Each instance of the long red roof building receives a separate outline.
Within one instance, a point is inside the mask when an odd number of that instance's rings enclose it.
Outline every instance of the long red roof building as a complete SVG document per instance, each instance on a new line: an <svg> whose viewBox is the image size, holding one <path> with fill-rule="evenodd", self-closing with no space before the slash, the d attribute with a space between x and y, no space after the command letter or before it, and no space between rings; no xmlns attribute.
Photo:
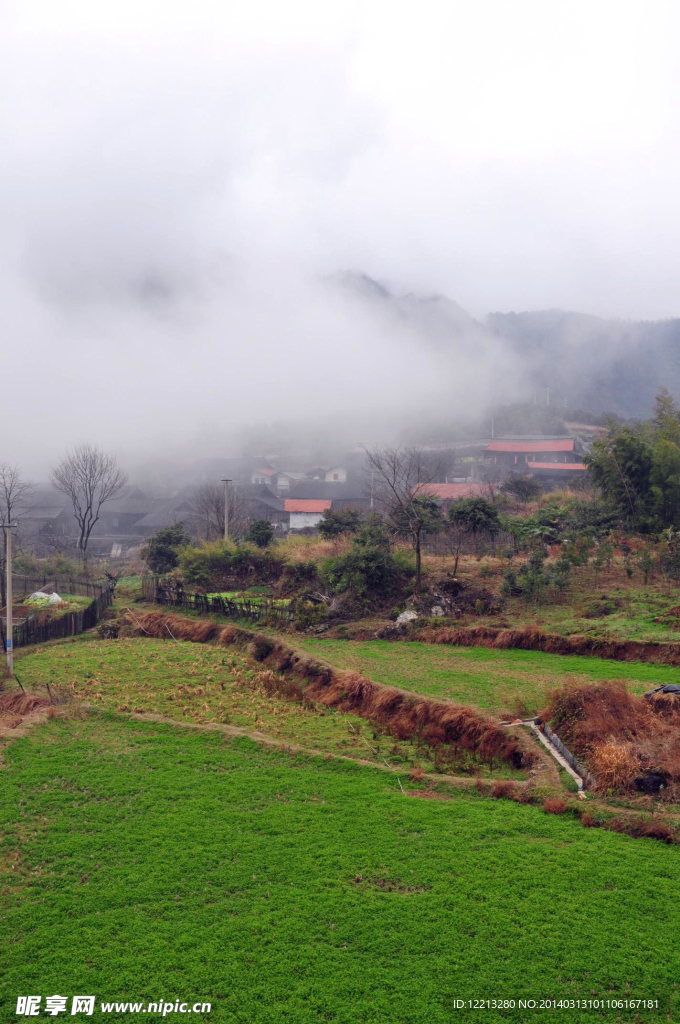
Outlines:
<svg viewBox="0 0 680 1024"><path fill-rule="evenodd" d="M560 440L530 441L516 441L494 440L487 445L486 451L491 452L512 454L516 453L520 454L570 452L575 450L575 439L562 439Z"/></svg>

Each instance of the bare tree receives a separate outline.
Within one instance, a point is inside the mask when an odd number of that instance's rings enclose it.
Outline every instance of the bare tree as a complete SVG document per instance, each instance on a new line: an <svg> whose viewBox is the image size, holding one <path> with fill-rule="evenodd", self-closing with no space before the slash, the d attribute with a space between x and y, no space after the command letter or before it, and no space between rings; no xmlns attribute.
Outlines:
<svg viewBox="0 0 680 1024"><path fill-rule="evenodd" d="M26 507L28 497L31 490L31 485L23 480L17 467L6 464L0 464L0 523L14 523L19 520Z"/></svg>
<svg viewBox="0 0 680 1024"><path fill-rule="evenodd" d="M127 478L120 468L114 456L107 454L97 447L86 444L80 446L65 457L52 473L52 485L70 498L73 508L73 513L79 528L78 549L85 561L89 541L92 530L99 518L102 505L109 500L125 485Z"/></svg>
<svg viewBox="0 0 680 1024"><path fill-rule="evenodd" d="M196 489L191 500L192 518L197 532L204 535L207 540L220 539L224 536L224 486L220 483L204 483ZM229 490L229 531L231 536L240 537L245 531L249 521L247 504L243 497L233 485Z"/></svg>
<svg viewBox="0 0 680 1024"><path fill-rule="evenodd" d="M422 561L421 547L424 534L437 531L442 525L441 510L436 500L428 491L429 471L420 452L412 448L378 450L365 450L371 474L371 496L376 505L383 510L395 534L408 537L415 551L416 561L415 591L420 592Z"/></svg>
<svg viewBox="0 0 680 1024"><path fill-rule="evenodd" d="M5 605L6 587L6 553L7 549L6 526L10 525L16 525L25 510L31 485L23 480L17 467L2 463L0 467L0 523L2 527L3 539L2 549L0 553L0 601Z"/></svg>

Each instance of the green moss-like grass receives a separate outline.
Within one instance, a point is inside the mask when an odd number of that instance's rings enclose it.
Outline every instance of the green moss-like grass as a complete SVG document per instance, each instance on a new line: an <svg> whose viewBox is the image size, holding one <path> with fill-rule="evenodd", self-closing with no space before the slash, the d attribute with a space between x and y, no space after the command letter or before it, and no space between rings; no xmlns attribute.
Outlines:
<svg viewBox="0 0 680 1024"><path fill-rule="evenodd" d="M639 1020L676 1021L669 999L677 996L678 848L582 827L571 818L545 815L538 809L466 794L446 802L403 796L394 780L374 770L265 750L252 742L98 715L83 721L54 720L5 748L0 792L1 1020L14 1020L17 994L92 993L100 1000L211 1000L214 1012L191 1018L217 1024L443 1024L483 1021L593 1022L635 1020L634 1013L616 1010L476 1011L453 1008L455 998L658 998L662 1008L640 1013ZM131 1016L95 1012L94 1020L124 1021Z"/></svg>

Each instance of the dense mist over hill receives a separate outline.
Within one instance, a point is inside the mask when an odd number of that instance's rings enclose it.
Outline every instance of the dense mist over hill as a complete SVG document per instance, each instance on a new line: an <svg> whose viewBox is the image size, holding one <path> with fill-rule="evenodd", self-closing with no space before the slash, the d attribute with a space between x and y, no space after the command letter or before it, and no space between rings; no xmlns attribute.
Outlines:
<svg viewBox="0 0 680 1024"><path fill-rule="evenodd" d="M494 0L409 7L379 2L221 4L214 1L97 4L81 1L7 0L0 12L3 159L0 163L0 294L5 332L0 460L20 464L30 477L44 476L66 450L88 441L113 452L130 470L218 456L263 447L256 438L273 436L281 447L444 440L488 426L498 406L550 401L550 409L645 415L659 383L680 391L676 346L678 303L673 267L680 217L678 202L677 64L672 4L650 0L643 5L575 0L559 12L537 0L515 5ZM508 314L515 309L577 312Z"/></svg>
<svg viewBox="0 0 680 1024"><path fill-rule="evenodd" d="M680 320L646 321L609 320L579 313L555 310L547 311L492 313L478 321L448 296L396 291L362 273L345 273L336 280L376 310L387 324L391 322L420 340L424 359L434 353L447 361L448 371L454 379L458 362L479 367L479 383L484 385L484 401L475 409L468 403L469 420L500 403L525 402L553 406L560 411L577 410L597 417L609 413L624 418L648 417L656 394L662 386L680 395Z"/></svg>
<svg viewBox="0 0 680 1024"><path fill-rule="evenodd" d="M526 367L526 380L537 389L551 388L552 400L596 414L611 413L626 418L648 416L652 410L654 397L662 386L680 396L680 319L641 322L604 319L577 313L558 311L494 313L485 321L498 336L508 340L513 352Z"/></svg>

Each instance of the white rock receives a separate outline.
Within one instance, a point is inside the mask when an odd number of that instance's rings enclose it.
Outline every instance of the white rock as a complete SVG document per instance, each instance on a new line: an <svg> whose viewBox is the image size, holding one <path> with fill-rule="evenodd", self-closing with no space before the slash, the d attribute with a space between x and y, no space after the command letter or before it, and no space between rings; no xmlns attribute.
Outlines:
<svg viewBox="0 0 680 1024"><path fill-rule="evenodd" d="M405 610L398 616L396 620L396 624L399 625L405 624L419 618L416 612L412 610Z"/></svg>

